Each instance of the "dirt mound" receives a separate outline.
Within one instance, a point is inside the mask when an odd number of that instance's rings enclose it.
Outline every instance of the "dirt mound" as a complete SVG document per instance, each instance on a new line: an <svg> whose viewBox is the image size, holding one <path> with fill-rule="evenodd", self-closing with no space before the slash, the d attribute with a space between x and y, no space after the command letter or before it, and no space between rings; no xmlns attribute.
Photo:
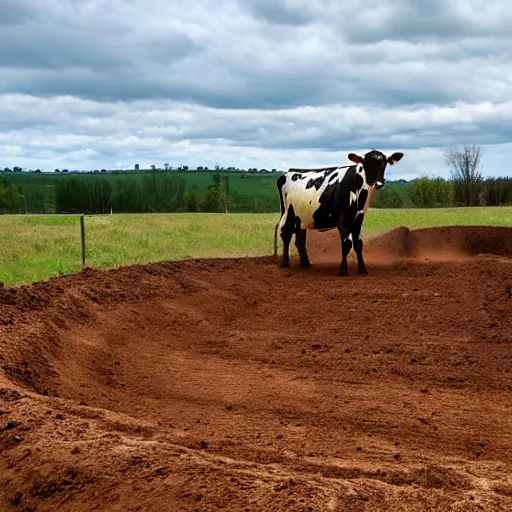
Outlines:
<svg viewBox="0 0 512 512"><path fill-rule="evenodd" d="M396 256L410 258L419 258L438 255L453 256L475 256L485 254L489 254L508 257L512 257L512 228L483 226L450 226L446 227L427 228L414 230L403 227L398 228L387 233L382 236L372 239L365 245L369 252L381 251Z"/></svg>
<svg viewBox="0 0 512 512"><path fill-rule="evenodd" d="M369 264L380 263L392 263L399 260L408 259L440 261L458 261L476 256L491 255L507 258L512 258L512 228L487 226L450 226L430 228L416 229L412 230L406 227L400 227L392 230L382 235L371 238L364 237L364 251L365 259ZM334 265L339 264L341 256L341 247L339 235L336 229L324 233L312 232L308 233L308 251L313 264L325 264ZM350 257L353 261L355 256L352 250ZM296 253L293 247L292 254Z"/></svg>
<svg viewBox="0 0 512 512"><path fill-rule="evenodd" d="M0 291L0 511L185 510L342 511L511 510L512 439L510 431L512 316L512 272L500 259L421 264L413 260L392 265L373 264L368 277L337 278L330 269L281 269L271 257L162 263L104 271L89 270L34 285Z"/></svg>

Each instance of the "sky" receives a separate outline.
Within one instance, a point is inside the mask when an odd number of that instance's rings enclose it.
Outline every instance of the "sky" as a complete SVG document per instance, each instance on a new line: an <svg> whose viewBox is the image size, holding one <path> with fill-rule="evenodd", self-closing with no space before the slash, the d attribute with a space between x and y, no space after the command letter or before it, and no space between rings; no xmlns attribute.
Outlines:
<svg viewBox="0 0 512 512"><path fill-rule="evenodd" d="M387 179L410 179L422 175L448 176L444 153L465 144L483 144L482 171L486 176L512 176L512 5L506 0L365 0L87 0L0 0L0 167L91 169L144 167L170 165L276 168L345 165L350 152L362 154L374 148L388 154L402 150L405 158L386 172Z"/></svg>

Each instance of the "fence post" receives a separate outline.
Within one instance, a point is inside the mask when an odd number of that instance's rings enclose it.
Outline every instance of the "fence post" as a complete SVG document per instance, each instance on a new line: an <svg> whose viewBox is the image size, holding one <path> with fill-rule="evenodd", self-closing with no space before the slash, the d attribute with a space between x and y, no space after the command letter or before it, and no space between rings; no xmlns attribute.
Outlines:
<svg viewBox="0 0 512 512"><path fill-rule="evenodd" d="M81 244L81 251L82 267L85 267L85 260L86 256L85 249L85 231L84 220L84 216L83 213L80 217L80 224Z"/></svg>

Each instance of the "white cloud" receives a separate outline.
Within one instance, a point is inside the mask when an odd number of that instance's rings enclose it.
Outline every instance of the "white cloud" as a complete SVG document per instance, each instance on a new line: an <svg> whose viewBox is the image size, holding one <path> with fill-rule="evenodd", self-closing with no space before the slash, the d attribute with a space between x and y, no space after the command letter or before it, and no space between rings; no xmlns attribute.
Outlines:
<svg viewBox="0 0 512 512"><path fill-rule="evenodd" d="M300 3L289 0L181 0L167 3L147 0L49 0L36 4L28 0L2 0L0 12L0 166L91 168L115 166L119 161L142 164L233 165L243 167L281 167L345 163L347 152L371 149L403 150L407 157L389 172L396 177L446 173L442 154L447 145L481 142L494 174L512 175L507 163L512 139L512 65L512 11L505 0L443 2L436 0L423 4L414 0L370 0L363 5L356 1L314 0Z"/></svg>

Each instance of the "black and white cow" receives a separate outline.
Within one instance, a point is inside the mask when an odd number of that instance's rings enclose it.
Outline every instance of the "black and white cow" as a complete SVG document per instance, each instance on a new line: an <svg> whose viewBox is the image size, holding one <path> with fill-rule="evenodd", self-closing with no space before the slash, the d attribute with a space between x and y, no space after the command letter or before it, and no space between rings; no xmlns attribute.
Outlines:
<svg viewBox="0 0 512 512"><path fill-rule="evenodd" d="M347 257L353 247L357 257L359 274L367 274L363 258L363 244L361 232L369 190L381 189L385 183L384 173L388 162L391 166L402 159L404 153L396 152L387 158L381 151L372 150L362 157L351 152L348 157L355 165L314 169L290 169L277 180L281 207L281 218L275 229L274 242L274 252L277 256L277 232L279 228L283 244L283 256L281 266L289 267L289 245L295 233L295 242L300 258L301 266L306 267L311 266L306 248L306 235L308 230L325 231L338 228L341 239L342 257L339 275L348 276Z"/></svg>

